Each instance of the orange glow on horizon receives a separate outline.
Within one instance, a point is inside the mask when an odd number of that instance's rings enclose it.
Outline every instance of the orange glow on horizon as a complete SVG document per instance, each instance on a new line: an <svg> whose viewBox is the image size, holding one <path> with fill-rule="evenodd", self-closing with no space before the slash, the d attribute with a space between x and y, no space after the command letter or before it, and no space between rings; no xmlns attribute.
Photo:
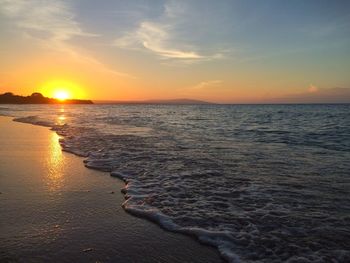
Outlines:
<svg viewBox="0 0 350 263"><path fill-rule="evenodd" d="M60 101L64 101L70 98L70 96L68 92L64 90L57 90L56 92L55 90L54 97L54 98L60 100Z"/></svg>
<svg viewBox="0 0 350 263"><path fill-rule="evenodd" d="M53 80L47 82L43 84L40 90L43 94L49 97L57 99L63 102L68 99L80 99L85 97L85 93L82 90L77 84L70 81L62 80Z"/></svg>

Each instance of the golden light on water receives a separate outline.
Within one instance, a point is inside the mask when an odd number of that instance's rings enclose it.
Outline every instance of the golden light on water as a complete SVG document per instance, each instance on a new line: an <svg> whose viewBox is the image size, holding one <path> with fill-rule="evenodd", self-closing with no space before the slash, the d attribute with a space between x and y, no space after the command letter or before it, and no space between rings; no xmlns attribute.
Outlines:
<svg viewBox="0 0 350 263"><path fill-rule="evenodd" d="M54 132L51 133L49 149L50 153L46 160L47 164L47 166L49 169L46 179L47 181L47 185L50 191L56 191L61 189L63 185L64 181L64 160L61 148L58 141L59 140L59 136Z"/></svg>
<svg viewBox="0 0 350 263"><path fill-rule="evenodd" d="M66 122L66 117L63 115L62 115L58 117L57 118L56 124L59 125L64 125Z"/></svg>
<svg viewBox="0 0 350 263"><path fill-rule="evenodd" d="M60 108L58 110L58 115L56 121L56 125L63 125L65 124L67 119L65 113L65 108L63 103Z"/></svg>

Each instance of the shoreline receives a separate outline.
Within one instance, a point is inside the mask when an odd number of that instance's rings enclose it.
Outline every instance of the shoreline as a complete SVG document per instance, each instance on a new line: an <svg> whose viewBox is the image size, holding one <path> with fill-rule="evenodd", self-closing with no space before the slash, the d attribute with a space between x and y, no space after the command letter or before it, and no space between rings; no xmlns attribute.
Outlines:
<svg viewBox="0 0 350 263"><path fill-rule="evenodd" d="M94 262L98 261L105 262L224 262L215 248L203 245L193 238L188 236L163 230L160 226L142 218L131 215L122 209L121 205L124 201L124 197L120 192L124 185L123 181L110 177L109 173L88 169L84 166L81 157L63 151L58 141L59 135L45 127L14 122L12 117L6 117L0 116L0 142L3 147L0 151L1 189L0 188L1 216L0 257L1 261L18 262Z"/></svg>

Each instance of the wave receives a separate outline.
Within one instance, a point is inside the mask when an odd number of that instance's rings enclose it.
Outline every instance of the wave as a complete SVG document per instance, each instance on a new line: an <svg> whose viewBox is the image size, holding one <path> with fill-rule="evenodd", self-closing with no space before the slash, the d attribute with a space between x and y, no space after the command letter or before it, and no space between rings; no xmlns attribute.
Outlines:
<svg viewBox="0 0 350 263"><path fill-rule="evenodd" d="M323 149L321 154L316 147L304 148L302 153L296 148L288 148L272 140L266 145L255 140L244 141L227 138L215 137L210 126L205 130L197 126L203 122L202 118L192 116L189 124L171 117L172 122L185 128L179 132L166 124L169 120L165 121L153 120L158 125L146 125L143 119L132 119L128 123L126 116L112 117L101 111L95 119L90 116L60 125L53 120L38 115L26 116L14 120L49 127L61 136L60 141L63 150L84 157L85 167L110 172L111 176L119 178L125 182L125 187L121 190L126 199L122 206L129 213L154 221L165 229L193 236L203 243L217 247L223 258L230 262L308 262L336 260L340 262L347 262L350 258L350 234L346 231L350 226L350 222L345 211L349 211L348 179L346 175L349 168L346 161L349 157L347 152ZM143 125L118 133L115 129L121 125L134 126L135 121ZM273 129L269 136L283 136L291 134ZM215 131L227 133L227 128L215 126ZM147 121L152 123L152 118L148 116ZM330 155L334 159L327 159Z"/></svg>

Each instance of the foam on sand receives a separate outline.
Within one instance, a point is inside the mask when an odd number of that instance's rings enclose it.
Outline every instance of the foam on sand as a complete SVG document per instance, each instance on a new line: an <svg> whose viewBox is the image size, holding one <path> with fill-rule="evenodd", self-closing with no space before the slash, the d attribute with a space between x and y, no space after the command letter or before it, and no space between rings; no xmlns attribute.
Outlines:
<svg viewBox="0 0 350 263"><path fill-rule="evenodd" d="M195 236L202 242L217 247L223 257L232 262L273 262L302 260L308 262L334 260L345 263L350 257L350 235L345 229L350 228L349 213L349 160L350 141L348 136L350 125L338 126L346 120L350 123L347 106L340 106L330 114L326 106L307 106L303 107L281 106L268 107L260 106L181 106L96 106L93 111L82 108L71 108L69 121L61 125L55 121L54 114L46 115L40 112L20 121L42 124L53 123L52 127L61 137L60 142L64 150L85 157L84 164L89 168L110 172L112 176L121 178L126 184L122 191L127 199L122 206L130 213L150 219L166 229ZM326 119L328 125L322 125Z"/></svg>
<svg viewBox="0 0 350 263"><path fill-rule="evenodd" d="M158 226L125 213L120 205L123 201L123 196L115 193L125 185L121 181L112 179L107 174L87 169L83 166L80 158L62 153L57 140L58 136L46 128L37 127L14 122L9 118L0 117L0 199L1 203L0 210L1 232L0 245L1 249L0 262L79 262L149 262L176 262L193 261L198 263L207 262L221 262L219 255L215 249L201 246L194 241L187 237L163 231Z"/></svg>

